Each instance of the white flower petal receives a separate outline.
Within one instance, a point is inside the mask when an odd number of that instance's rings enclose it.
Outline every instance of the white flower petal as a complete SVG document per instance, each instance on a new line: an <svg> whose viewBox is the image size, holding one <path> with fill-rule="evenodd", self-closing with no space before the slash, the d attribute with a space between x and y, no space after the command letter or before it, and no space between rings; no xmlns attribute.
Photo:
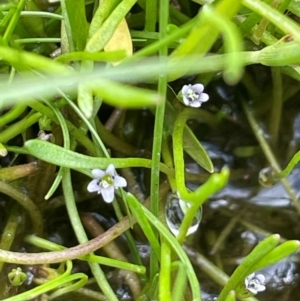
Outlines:
<svg viewBox="0 0 300 301"><path fill-rule="evenodd" d="M183 103L188 106L190 105L190 103L187 97L185 96L183 96Z"/></svg>
<svg viewBox="0 0 300 301"><path fill-rule="evenodd" d="M258 274L254 277L257 279L258 279L261 284L265 283L265 276L262 274Z"/></svg>
<svg viewBox="0 0 300 301"><path fill-rule="evenodd" d="M254 275L256 274L254 273L252 273L252 274L245 278L245 286L247 290L253 294L257 294L257 292L260 292L265 290L266 288L264 284L265 280L265 276L261 274Z"/></svg>
<svg viewBox="0 0 300 301"><path fill-rule="evenodd" d="M200 107L202 103L199 101L194 101L190 103L190 107L199 108Z"/></svg>
<svg viewBox="0 0 300 301"><path fill-rule="evenodd" d="M247 287L247 290L251 292L252 294L256 295L257 294L257 290L256 289L251 287Z"/></svg>
<svg viewBox="0 0 300 301"><path fill-rule="evenodd" d="M116 175L114 179L114 187L125 187L127 186L127 182L126 179L117 175Z"/></svg>
<svg viewBox="0 0 300 301"><path fill-rule="evenodd" d="M199 101L204 102L208 101L209 99L209 95L205 93L201 93L200 98L199 96Z"/></svg>
<svg viewBox="0 0 300 301"><path fill-rule="evenodd" d="M186 96L187 91L191 88L191 85L184 85L182 88L181 93L182 91L183 96Z"/></svg>
<svg viewBox="0 0 300 301"><path fill-rule="evenodd" d="M93 180L88 184L87 189L90 193L91 192L99 191L100 187L99 186L98 180L96 179Z"/></svg>
<svg viewBox="0 0 300 301"><path fill-rule="evenodd" d="M199 93L197 94L201 94L203 91L204 90L204 86L201 84L194 84L192 87L193 91Z"/></svg>
<svg viewBox="0 0 300 301"><path fill-rule="evenodd" d="M249 281L255 277L255 273L254 273L250 274L250 275L246 277L246 280Z"/></svg>
<svg viewBox="0 0 300 301"><path fill-rule="evenodd" d="M265 285L261 284L258 283L255 288L257 292L260 292L265 290L266 289Z"/></svg>
<svg viewBox="0 0 300 301"><path fill-rule="evenodd" d="M105 202L110 203L114 200L114 186L109 186L111 187L108 187L104 189L102 189L101 193L103 198Z"/></svg>
<svg viewBox="0 0 300 301"><path fill-rule="evenodd" d="M92 176L93 174L94 178L100 178L100 179L105 175L105 171L104 171L100 169L93 169L92 172Z"/></svg>
<svg viewBox="0 0 300 301"><path fill-rule="evenodd" d="M204 85L199 83L192 85L191 84L183 86L181 91L182 97L182 102L187 106L193 107L195 108L199 108L203 102L205 102L209 100L209 96L207 93L203 93L204 89Z"/></svg>
<svg viewBox="0 0 300 301"><path fill-rule="evenodd" d="M111 176L112 176L116 175L116 171L114 165L112 164L110 164L107 168L105 173Z"/></svg>

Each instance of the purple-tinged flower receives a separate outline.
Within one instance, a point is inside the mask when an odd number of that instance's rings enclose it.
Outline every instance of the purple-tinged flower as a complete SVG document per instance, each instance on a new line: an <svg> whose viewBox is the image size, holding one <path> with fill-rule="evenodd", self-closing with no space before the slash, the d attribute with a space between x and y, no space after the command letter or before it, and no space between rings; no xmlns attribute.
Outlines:
<svg viewBox="0 0 300 301"><path fill-rule="evenodd" d="M197 108L201 106L202 103L208 101L209 97L209 95L205 93L203 93L205 87L201 84L196 84L192 85L190 84L188 85L184 85L181 91L183 103L188 106Z"/></svg>
<svg viewBox="0 0 300 301"><path fill-rule="evenodd" d="M110 203L114 200L114 190L121 187L126 187L127 185L127 181L122 177L117 174L115 168L113 164L110 164L105 171L98 169L93 169L92 172L94 179L88 184L87 189L90 192L95 192L95 190L98 194L102 194L102 196L105 202Z"/></svg>
<svg viewBox="0 0 300 301"><path fill-rule="evenodd" d="M254 295L255 295L259 292L261 292L265 290L266 289L265 284L265 276L261 274L257 274L253 273L249 275L249 276L245 278L245 285L246 289Z"/></svg>

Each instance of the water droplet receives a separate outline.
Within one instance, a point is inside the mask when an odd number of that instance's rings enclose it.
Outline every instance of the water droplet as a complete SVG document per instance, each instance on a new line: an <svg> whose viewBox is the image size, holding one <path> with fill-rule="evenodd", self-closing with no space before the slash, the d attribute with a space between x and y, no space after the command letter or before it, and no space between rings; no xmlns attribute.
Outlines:
<svg viewBox="0 0 300 301"><path fill-rule="evenodd" d="M264 186L265 187L270 187L274 185L277 182L274 176L274 172L272 168L270 167L265 167L267 168L263 168L259 173L259 178L258 178L260 185Z"/></svg>
<svg viewBox="0 0 300 301"><path fill-rule="evenodd" d="M173 234L175 236L179 235L179 230L182 222L186 213L190 206L190 204L186 202L181 199L174 193L170 193L167 198L166 205L165 209L166 221L170 230ZM189 235L193 233L197 230L201 220L202 216L202 208L199 208L191 226L188 230L187 235Z"/></svg>

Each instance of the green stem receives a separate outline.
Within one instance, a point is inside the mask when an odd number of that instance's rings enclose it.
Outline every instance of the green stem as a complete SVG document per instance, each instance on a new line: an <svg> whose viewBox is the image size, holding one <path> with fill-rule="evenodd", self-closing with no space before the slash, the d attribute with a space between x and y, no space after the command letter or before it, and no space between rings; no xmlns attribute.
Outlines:
<svg viewBox="0 0 300 301"><path fill-rule="evenodd" d="M78 60L83 61L87 60L96 61L119 61L125 58L127 53L123 50L118 50L116 51L112 51L107 53L103 52L97 53L79 52L75 52L65 53L55 58L55 60L64 63L69 61Z"/></svg>
<svg viewBox="0 0 300 301"><path fill-rule="evenodd" d="M3 40L8 44L9 40L10 40L12 35L19 20L21 11L23 10L26 0L20 0L12 17L10 20L10 22L3 36Z"/></svg>
<svg viewBox="0 0 300 301"><path fill-rule="evenodd" d="M273 83L273 97L271 110L271 114L269 124L272 146L276 146L277 145L279 130L281 122L282 109L283 101L283 89L281 73L279 68L273 67L275 68L271 68L272 77Z"/></svg>
<svg viewBox="0 0 300 301"><path fill-rule="evenodd" d="M174 237L164 225L147 209L143 206L142 208L147 218L151 223L160 233L168 242L173 249L177 254L179 258L185 266L187 272L187 276L189 280L193 296L193 300L201 301L201 290L199 286L199 283L196 276L194 272L194 270L186 254L180 245Z"/></svg>
<svg viewBox="0 0 300 301"><path fill-rule="evenodd" d="M20 15L22 17L41 17L48 18L52 19L63 20L63 16L61 15L47 12L39 11L22 11ZM3 12L4 14L6 13L4 12Z"/></svg>
<svg viewBox="0 0 300 301"><path fill-rule="evenodd" d="M182 198L185 202L187 197L191 200L193 200L190 207L187 211L181 224L179 233L177 239L179 243L183 243L189 229L192 224L195 217L199 209L208 198L215 193L220 189L224 187L229 177L229 171L227 168L223 168L220 174L216 173L211 176L207 181L194 192L189 193Z"/></svg>
<svg viewBox="0 0 300 301"><path fill-rule="evenodd" d="M96 166L99 168L106 169L109 164L114 164L115 168L138 167L152 168L152 160L140 158L102 158L92 157L84 155L68 150L56 145L43 141L36 139L25 141L25 150L29 151L33 155L38 158L53 164L70 168L75 169L92 169ZM174 176L174 171L170 169L164 164L160 162L159 167L160 171L171 176ZM44 151L47 153L42 153Z"/></svg>
<svg viewBox="0 0 300 301"><path fill-rule="evenodd" d="M158 3L157 0L146 0L145 20L145 31L154 32L156 31L157 11L157 7ZM164 9L166 8L165 6ZM160 0L162 1L164 0ZM168 9L167 10L168 12Z"/></svg>
<svg viewBox="0 0 300 301"><path fill-rule="evenodd" d="M34 202L25 194L11 185L2 181L0 181L0 192L9 196L14 199L23 207L24 207L31 219L33 230L35 233L39 234L43 233L43 218L38 208Z"/></svg>
<svg viewBox="0 0 300 301"><path fill-rule="evenodd" d="M242 0L242 4L254 12L255 12L260 15L267 19L271 22L277 27L287 34L288 34L292 35L295 40L300 41L300 36L299 25L294 21L290 18L288 18L278 11L265 3L263 1L257 0Z"/></svg>
<svg viewBox="0 0 300 301"><path fill-rule="evenodd" d="M161 240L161 259L160 261L161 263L159 275L159 296L158 300L165 301L171 301L171 273L170 275L171 269L171 249L169 244L166 239L162 237Z"/></svg>
<svg viewBox="0 0 300 301"><path fill-rule="evenodd" d="M182 293L185 292L187 283L187 279L186 274L187 276L186 267L180 261L178 265L178 270L174 284L172 290L172 301L181 301L182 299Z"/></svg>
<svg viewBox="0 0 300 301"><path fill-rule="evenodd" d="M65 285L65 291L71 288L75 289L81 287L86 283L88 279L87 275L82 273L78 273L70 275L72 266L72 262L67 262L67 268L65 272L57 277L43 284L32 289L22 293L6 299L4 300L9 301L22 301L27 300L38 297L38 296L50 291L51 290L56 290L51 296L56 294L60 290L57 290L60 287L64 287ZM74 283L74 280L76 280L79 279L79 281Z"/></svg>
<svg viewBox="0 0 300 301"><path fill-rule="evenodd" d="M159 210L159 192L160 170L159 166L161 159L161 151L163 132L164 121L165 107L165 101L164 101L157 105L155 113L155 121L153 138L152 155L151 181L150 194L150 209L152 213L156 216L158 216ZM167 31L169 0L160 0L159 27L159 34L161 40L167 35ZM157 255L151 249L150 258L150 279L152 279L158 271L158 260ZM158 92L162 99L166 100L167 83L167 79L165 75L160 75L158 83ZM168 53L168 49L166 45L159 50L159 55L161 60L165 60Z"/></svg>
<svg viewBox="0 0 300 301"><path fill-rule="evenodd" d="M235 270L221 292L217 300L218 301L224 301L231 290L237 289L240 283L243 282L247 275L251 273L250 271L252 267L269 253L275 248L279 241L280 237L278 234L275 234L266 238L257 245L251 252Z"/></svg>
<svg viewBox="0 0 300 301"><path fill-rule="evenodd" d="M264 137L263 133L254 117L253 113L252 113L250 108L246 102L242 101L243 108L248 120L257 139L266 157L275 173L279 174L281 173L281 169L278 162L271 149ZM281 179L281 182L286 191L292 200L297 211L300 215L300 204L296 195L294 191L289 182L285 179Z"/></svg>
<svg viewBox="0 0 300 301"><path fill-rule="evenodd" d="M4 130L0 132L0 142L2 143L6 143L13 138L20 134L24 132L31 126L34 124L41 118L42 114L38 113L34 113L34 114L29 115L23 119L15 123Z"/></svg>
<svg viewBox="0 0 300 301"><path fill-rule="evenodd" d="M27 106L28 105L22 104L17 104L6 113L1 116L0 119L0 127L1 127L11 122L16 119L26 110Z"/></svg>
<svg viewBox="0 0 300 301"><path fill-rule="evenodd" d="M281 179L287 177L298 163L299 163L300 159L300 151L298 151L293 157L288 164L284 170L275 175L276 178Z"/></svg>
<svg viewBox="0 0 300 301"><path fill-rule="evenodd" d="M85 243L80 244L74 247L69 248L65 250L59 251L48 252L30 253L32 254L17 252L6 251L0 249L0 261L18 264L32 265L39 264L46 264L63 262L63 261L76 259L80 257L91 253L99 249L110 242L130 228L136 221L133 217L130 221L128 217L124 217L120 222L113 226L104 233L93 239ZM161 185L161 194L163 199L165 197L169 189L169 185L165 183ZM149 207L149 199L144 202L145 206Z"/></svg>
<svg viewBox="0 0 300 301"><path fill-rule="evenodd" d="M0 248L0 249L9 250L16 236L16 233L20 224L21 219L20 218L20 214L18 211L18 206L14 205L11 209L9 213L9 217L6 224L1 237ZM0 273L2 270L4 262L2 260L0 263Z"/></svg>
<svg viewBox="0 0 300 301"><path fill-rule="evenodd" d="M192 29L198 19L195 18L181 26L178 30L175 31L164 37L164 39L159 39L159 40L140 50L134 53L132 59L138 58L140 57L149 56L155 53L160 49L163 47L167 46L175 41L176 41L184 36ZM127 61L131 61L130 57Z"/></svg>
<svg viewBox="0 0 300 301"><path fill-rule="evenodd" d="M125 269L134 272L138 273L143 274L146 272L146 268L143 266L138 266L131 263L126 262L109 258L92 254L82 256L78 257L78 259L90 262L96 262L96 263L120 269ZM51 251L67 250L67 248L42 238L33 235L29 235L24 238L26 242L43 249Z"/></svg>
<svg viewBox="0 0 300 301"><path fill-rule="evenodd" d="M137 0L123 0L113 11L101 26L89 40L86 46L85 50L88 52L98 52L102 50L110 39L121 21L126 15L130 11L131 7L135 4Z"/></svg>
<svg viewBox="0 0 300 301"><path fill-rule="evenodd" d="M92 154L95 154L95 149L94 145L91 140L87 137L85 132L81 129L79 129L72 124L69 120L65 120L70 134L74 138L82 145ZM59 123L54 113L47 107L46 106L39 102L31 102L27 105L42 114L45 115L57 124L59 124Z"/></svg>
<svg viewBox="0 0 300 301"><path fill-rule="evenodd" d="M77 209L75 200L74 195L74 191L72 185L70 169L66 169L62 169L62 186L66 204L66 206L71 223L72 227L77 238L80 243L85 243L89 240L85 232ZM98 264L90 262L89 265L92 272L100 288L110 301L117 301L116 297L106 278L104 273ZM68 149L70 148L70 142L69 135L66 124L62 119L62 115L55 110L57 116L62 124L65 148Z"/></svg>
<svg viewBox="0 0 300 301"><path fill-rule="evenodd" d="M70 148L70 138L66 122L64 117L58 108L51 103L50 101L46 100L44 100L54 113L56 117L59 122L63 135L64 145L65 148L68 149ZM64 168L60 167L58 172L52 185L45 197L45 200L48 200L53 194L55 192L61 181L64 170Z"/></svg>
<svg viewBox="0 0 300 301"><path fill-rule="evenodd" d="M28 70L29 68L33 68L44 71L48 73L64 75L71 74L72 70L69 67L42 56L31 52L22 51L1 45L0 48L0 55L3 60L7 61L14 66L18 70Z"/></svg>
<svg viewBox="0 0 300 301"><path fill-rule="evenodd" d="M61 38L25 38L23 39L18 39L14 40L15 43L20 44L37 43L59 43L61 42Z"/></svg>
<svg viewBox="0 0 300 301"><path fill-rule="evenodd" d="M74 191L72 186L70 170L66 169L63 176L62 181L63 193L64 193L66 205L69 217L75 234L78 240L81 244L86 243L88 239L83 227L76 207L76 203L74 197ZM116 301L118 300L108 282L103 271L97 263L89 263L92 272L99 286L103 292L110 301Z"/></svg>
<svg viewBox="0 0 300 301"><path fill-rule="evenodd" d="M164 163L170 168L174 168L173 160L173 156L171 153L168 142L168 138L167 135L165 135L163 136L162 145L162 155ZM174 177L167 175L171 188L173 192L176 192L176 183Z"/></svg>

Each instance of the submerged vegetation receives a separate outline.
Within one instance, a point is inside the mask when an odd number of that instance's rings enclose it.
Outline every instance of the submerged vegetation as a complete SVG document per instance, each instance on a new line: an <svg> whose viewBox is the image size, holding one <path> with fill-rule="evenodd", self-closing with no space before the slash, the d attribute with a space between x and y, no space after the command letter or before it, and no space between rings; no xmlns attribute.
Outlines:
<svg viewBox="0 0 300 301"><path fill-rule="evenodd" d="M58 0L8 0L0 2L0 67L1 75L0 98L0 144L1 166L0 172L1 212L0 267L0 299L13 301L34 300L152 300L169 301L300 300L298 265L299 255L299 185L300 107L299 103L300 89L300 3L296 0Z"/></svg>

